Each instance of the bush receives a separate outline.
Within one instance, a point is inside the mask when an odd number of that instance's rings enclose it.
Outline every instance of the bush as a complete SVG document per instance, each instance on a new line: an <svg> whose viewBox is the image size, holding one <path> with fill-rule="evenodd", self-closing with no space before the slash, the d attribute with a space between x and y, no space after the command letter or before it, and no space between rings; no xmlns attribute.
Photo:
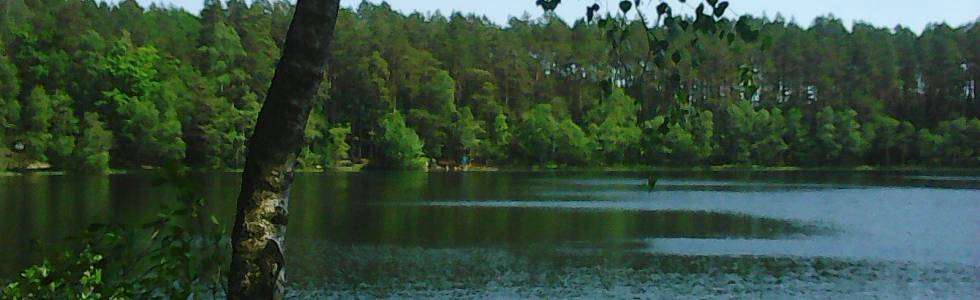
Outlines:
<svg viewBox="0 0 980 300"><path fill-rule="evenodd" d="M579 126L569 119L557 119L553 114L552 106L548 104L538 104L525 114L516 135L516 143L521 152L529 162L540 164L562 163L567 164L584 164L589 162L593 149L591 140Z"/></svg>
<svg viewBox="0 0 980 300"><path fill-rule="evenodd" d="M555 135L556 155L556 161L564 164L581 165L586 164L590 162L592 152L594 149L592 141L579 126L569 119L565 119L559 125L559 133Z"/></svg>
<svg viewBox="0 0 980 300"><path fill-rule="evenodd" d="M96 113L86 113L82 123L82 134L79 138L73 154L74 160L74 165L70 168L75 171L92 173L105 174L109 172L109 152L112 141L112 133L104 128L103 124Z"/></svg>
<svg viewBox="0 0 980 300"><path fill-rule="evenodd" d="M675 165L683 165L688 166L701 164L706 161L713 152L715 148L712 138L713 134L713 114L709 111L702 111L696 115L689 117L681 122L676 122L668 125L666 134L657 140L662 141L662 146L657 146L653 149L658 149L660 153L651 153L656 157L666 158L666 160ZM661 118L652 123L663 122Z"/></svg>
<svg viewBox="0 0 980 300"><path fill-rule="evenodd" d="M423 148L423 143L415 131L406 126L404 118L399 112L396 111L385 115L381 122L381 128L382 132L380 136L379 144L382 154L378 162L383 167L406 169L424 169L427 164L427 160L424 155Z"/></svg>
<svg viewBox="0 0 980 300"><path fill-rule="evenodd" d="M980 165L980 119L975 119L969 120L963 117L954 120L941 122L939 124L937 133L942 136L943 144L941 155L944 161L951 165L962 165L973 166Z"/></svg>
<svg viewBox="0 0 980 300"><path fill-rule="evenodd" d="M640 147L643 133L637 121L637 115L640 110L640 105L632 98L624 94L622 89L616 88L609 96L605 97L600 105L588 113L591 123L588 130L599 147L598 152L603 156L603 160L614 163L622 163L634 161L638 158L641 151Z"/></svg>
<svg viewBox="0 0 980 300"><path fill-rule="evenodd" d="M327 157L326 164L336 167L338 162L344 160L348 159L348 153L351 147L346 141L351 132L351 127L348 125L344 126L340 126L329 129L328 132L330 137L326 153Z"/></svg>

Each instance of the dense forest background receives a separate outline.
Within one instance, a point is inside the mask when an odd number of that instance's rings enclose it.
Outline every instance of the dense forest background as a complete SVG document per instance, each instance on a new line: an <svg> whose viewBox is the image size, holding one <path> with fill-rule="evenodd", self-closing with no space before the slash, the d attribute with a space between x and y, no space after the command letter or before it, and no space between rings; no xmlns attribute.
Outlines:
<svg viewBox="0 0 980 300"><path fill-rule="evenodd" d="M700 35L695 45L672 45L671 72L655 67L640 29L612 48L598 25L580 20L571 25L549 13L537 18L513 18L503 27L476 15L402 14L383 4L364 3L353 10L343 10L338 22L331 62L307 128L308 146L300 156L303 167L327 169L364 160L378 168L422 168L435 161L448 165L463 160L489 165L783 165L806 166L851 165L980 165L980 109L977 100L980 52L980 21L954 28L944 24L930 25L920 35L904 27L888 29L857 22L850 30L836 17L820 17L805 27L779 17L752 19L763 37L752 43ZM287 1L206 0L199 16L174 7L142 7L132 0L111 4L89 0L2 0L0 10L0 169L18 169L47 164L59 169L95 172L179 162L200 168L237 169L244 163L245 145L270 82L293 8ZM694 35L692 31L658 28L659 34Z"/></svg>

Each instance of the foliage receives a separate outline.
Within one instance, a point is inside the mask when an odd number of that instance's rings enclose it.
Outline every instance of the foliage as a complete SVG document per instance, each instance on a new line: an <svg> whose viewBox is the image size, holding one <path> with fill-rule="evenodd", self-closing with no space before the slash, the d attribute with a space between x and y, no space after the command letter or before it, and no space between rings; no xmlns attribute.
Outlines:
<svg viewBox="0 0 980 300"><path fill-rule="evenodd" d="M511 142L512 133L506 115L499 112L493 120L493 126L489 128L490 132L488 133L489 137L480 142L480 146L475 150L474 157L482 159L487 162L492 163L500 163L504 162L508 159Z"/></svg>
<svg viewBox="0 0 980 300"><path fill-rule="evenodd" d="M404 118L399 112L395 111L384 116L380 123L381 131L378 144L382 150L381 156L378 159L378 164L382 166L401 169L419 169L424 168L427 163L423 149L423 145L422 141L416 133L405 124Z"/></svg>
<svg viewBox="0 0 980 300"><path fill-rule="evenodd" d="M76 254L67 251L62 254L58 266L52 266L51 262L45 260L40 264L31 266L22 271L20 280L8 284L0 293L6 299L26 299L43 298L48 299L61 298L85 300L92 299L125 299L126 292L123 288L115 289L106 287L103 281L103 270L100 266L106 258L102 255L95 253L88 244L80 253Z"/></svg>
<svg viewBox="0 0 980 300"><path fill-rule="evenodd" d="M677 122L668 126L669 129L664 139L666 143L665 148L671 163L685 165L698 164L706 155L697 147L694 135L686 128Z"/></svg>
<svg viewBox="0 0 980 300"><path fill-rule="evenodd" d="M602 103L590 112L591 123L589 129L591 136L599 146L598 152L602 155L604 161L615 163L626 163L638 160L641 151L640 146L642 132L637 119L640 107L636 101L624 93L622 89L613 89L612 94L603 99Z"/></svg>
<svg viewBox="0 0 980 300"><path fill-rule="evenodd" d="M843 147L838 140L838 134L837 124L835 116L835 112L832 107L827 106L816 114L817 124L817 128L815 134L815 153L820 153L821 157L817 158L822 162L834 162L840 157Z"/></svg>
<svg viewBox="0 0 980 300"><path fill-rule="evenodd" d="M901 122L895 119L885 115L875 114L866 122L862 128L865 141L869 141L869 146L874 153L884 153L884 157L877 158L869 157L868 160L878 160L881 164L892 164L895 155L904 156L898 148L901 142L908 142L907 138L900 133ZM914 127L910 130L914 131Z"/></svg>
<svg viewBox="0 0 980 300"><path fill-rule="evenodd" d="M843 163L854 163L859 162L867 147L867 143L861 133L861 126L856 119L857 113L851 108L835 114L836 127L837 131L837 139L842 148L841 159Z"/></svg>
<svg viewBox="0 0 980 300"><path fill-rule="evenodd" d="M325 162L329 165L336 166L339 161L346 160L348 157L348 153L351 147L346 141L347 138L351 132L351 128L348 126L340 126L329 129L328 131L330 138L329 143L326 147L325 154L327 155Z"/></svg>
<svg viewBox="0 0 980 300"><path fill-rule="evenodd" d="M424 151L434 157L444 157L443 152L452 149L446 149L450 141L450 132L453 128L452 123L459 113L455 105L455 93L454 82L449 73L443 70L433 70L426 75L419 92L418 100L412 104L418 107L410 109L408 115L409 125L413 127L425 143ZM468 119L472 120L471 113Z"/></svg>
<svg viewBox="0 0 980 300"><path fill-rule="evenodd" d="M775 108L771 110L761 109L757 110L747 101L740 101L728 107L728 127L722 139L727 148L726 152L728 156L734 158L735 163L756 163L772 165L778 165L782 163L783 152L789 149L783 138L786 131L786 122L780 109Z"/></svg>
<svg viewBox="0 0 980 300"><path fill-rule="evenodd" d="M0 147L0 173L9 168L10 159L9 158L10 154L10 150L5 147ZM5 139L4 134L0 131L0 145L3 145L7 143Z"/></svg>
<svg viewBox="0 0 980 300"><path fill-rule="evenodd" d="M453 149L457 154L453 156L460 156L467 155L471 153L481 153L479 149L486 146L487 142L484 137L487 133L483 128L483 122L476 120L470 109L467 107L459 110L458 119L453 126L452 135L453 144L457 146Z"/></svg>
<svg viewBox="0 0 980 300"><path fill-rule="evenodd" d="M524 113L521 124L516 133L517 143L521 154L531 162L539 164L551 163L554 159L554 153L557 150L553 140L556 132L559 131L559 124L552 114L552 108L550 104L538 104L529 111Z"/></svg>
<svg viewBox="0 0 980 300"><path fill-rule="evenodd" d="M662 151L661 157L667 157L670 163L678 165L696 165L704 163L714 151L715 146L712 139L713 133L713 114L708 111L704 111L690 118L686 122L680 123L679 122L670 124L666 133L662 138L664 145Z"/></svg>
<svg viewBox="0 0 980 300"><path fill-rule="evenodd" d="M759 129L759 140L752 145L752 159L756 162L769 165L779 165L783 163L783 154L788 148L788 146L783 138L786 130L785 120L782 111L776 107L771 110L760 110L759 117L756 123Z"/></svg>
<svg viewBox="0 0 980 300"><path fill-rule="evenodd" d="M533 163L542 164L564 163L569 164L583 164L589 162L591 153L591 142L584 132L573 122L569 119L557 119L550 104L538 104L528 112L524 114L521 126L516 130L515 137L521 155Z"/></svg>
<svg viewBox="0 0 980 300"><path fill-rule="evenodd" d="M49 125L54 117L54 111L52 107L51 99L43 87L37 86L31 90L30 95L26 100L24 108L25 122L24 122L26 146L25 151L30 158L43 161L47 161L46 153L48 147L51 143L52 136L48 129Z"/></svg>
<svg viewBox="0 0 980 300"><path fill-rule="evenodd" d="M643 132L642 141L643 155L646 163L651 164L665 164L669 159L671 150L665 146L665 133L669 128L666 123L666 119L662 116L658 116L642 122L642 128Z"/></svg>
<svg viewBox="0 0 980 300"><path fill-rule="evenodd" d="M20 110L20 105L17 98L20 92L20 84L18 79L16 66L12 64L7 55L4 47L0 47L0 130L5 131L13 127L19 122ZM0 45L4 45L2 37L0 35Z"/></svg>
<svg viewBox="0 0 980 300"><path fill-rule="evenodd" d="M880 28L859 21L850 27L833 16L819 17L805 27L792 20L735 15L726 1L655 2L614 1L607 4L586 2L585 19L564 21L553 14L513 18L503 25L465 14L401 14L386 4L366 3L340 11L330 67L325 74L306 131L309 145L300 156L303 167L330 167L338 161L370 159L382 168L386 166L382 121L396 110L419 138L425 154L438 161L461 161L464 156L486 164L694 164L837 165L872 164L978 165L973 124L980 116L976 98L978 22L955 27L934 23L918 34L905 27ZM7 8L0 26L0 151L10 168L43 161L60 170L97 169L158 166L177 161L200 169L242 169L246 146L273 73L293 7L288 1L207 1L199 14L168 6L143 7L135 1L112 2L56 0ZM104 130L90 130L97 148L83 149L87 115L94 114ZM538 1L545 8L577 4L567 1ZM674 13L678 5L691 8L693 13ZM541 115L540 104L549 104L551 113Z"/></svg>
<svg viewBox="0 0 980 300"><path fill-rule="evenodd" d="M571 165L584 165L590 163L594 147L592 141L581 128L570 119L563 119L558 126L559 130L554 138L554 142L557 151L554 153L556 162Z"/></svg>
<svg viewBox="0 0 980 300"><path fill-rule="evenodd" d="M980 162L980 120L976 119L968 120L964 118L959 118L955 120L940 122L938 132L943 137L942 144L942 156L946 162L956 165L975 165Z"/></svg>
<svg viewBox="0 0 980 300"><path fill-rule="evenodd" d="M167 98L168 94L163 92L156 65L161 58L154 47L136 47L125 37L110 50L105 71L113 83L113 89L103 92L103 101L98 103L107 108L117 123L109 125L118 128L117 141L118 148L138 162L159 163L181 160L184 156L185 144L181 137L182 129L174 107L173 99Z"/></svg>
<svg viewBox="0 0 980 300"><path fill-rule="evenodd" d="M934 165L940 164L942 161L942 149L944 142L942 135L934 134L927 129L924 128L919 130L917 140L919 145L917 154L921 162Z"/></svg>
<svg viewBox="0 0 980 300"><path fill-rule="evenodd" d="M791 164L800 165L811 163L809 160L813 145L813 141L811 137L810 125L803 118L803 114L801 110L797 108L793 108L786 112L784 120L785 120L786 129L783 136L783 140L787 144L786 161Z"/></svg>
<svg viewBox="0 0 980 300"><path fill-rule="evenodd" d="M72 166L72 170L88 173L101 174L105 174L109 172L109 161L110 157L109 152L112 140L112 133L104 128L104 124L99 120L99 116L95 113L86 113L82 122L82 133L72 155L74 157Z"/></svg>
<svg viewBox="0 0 980 300"><path fill-rule="evenodd" d="M54 114L49 122L47 130L51 138L46 155L52 163L64 165L70 165L74 158L72 154L75 150L77 142L76 137L79 132L79 125L71 105L71 99L64 93L60 91L49 97L51 102L50 106Z"/></svg>

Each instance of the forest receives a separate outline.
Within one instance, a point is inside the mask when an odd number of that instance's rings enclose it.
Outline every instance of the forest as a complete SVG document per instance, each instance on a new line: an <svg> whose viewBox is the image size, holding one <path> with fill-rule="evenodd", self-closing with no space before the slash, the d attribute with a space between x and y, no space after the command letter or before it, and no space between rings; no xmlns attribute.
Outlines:
<svg viewBox="0 0 980 300"><path fill-rule="evenodd" d="M656 67L641 29L624 35L619 47L609 47L602 27L583 18L570 24L551 13L513 18L503 26L480 16L441 12L402 14L384 3L362 2L358 7L341 9L327 70L306 129L307 144L298 161L304 169L331 169L362 163L381 169L414 169L465 163L497 167L684 166L732 165L749 166L980 166L980 105L977 101L977 84L980 79L980 20L957 27L933 23L919 34L906 27L883 28L859 22L849 26L833 16L820 17L805 25L780 17L749 17L762 37L753 43L699 35L697 45L674 45L673 73ZM177 163L201 169L229 170L242 169L247 141L269 87L294 7L287 1L206 0L199 14L168 6L142 7L133 0L113 4L91 0L4 0L0 9L0 171L41 168L96 173ZM702 34L685 31L664 34Z"/></svg>

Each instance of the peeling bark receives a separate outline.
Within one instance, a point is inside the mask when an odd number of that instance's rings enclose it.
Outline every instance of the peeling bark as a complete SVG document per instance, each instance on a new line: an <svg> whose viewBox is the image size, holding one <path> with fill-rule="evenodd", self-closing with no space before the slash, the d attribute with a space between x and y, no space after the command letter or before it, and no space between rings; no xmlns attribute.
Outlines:
<svg viewBox="0 0 980 300"><path fill-rule="evenodd" d="M284 242L288 213L288 202L297 156L304 142L304 131L312 105L312 100L322 78L339 9L339 0L298 0L292 22L289 27L282 55L249 143L241 190L237 202L236 218L232 235L232 259L229 277L229 299L282 299L284 295L285 274L284 269Z"/></svg>

